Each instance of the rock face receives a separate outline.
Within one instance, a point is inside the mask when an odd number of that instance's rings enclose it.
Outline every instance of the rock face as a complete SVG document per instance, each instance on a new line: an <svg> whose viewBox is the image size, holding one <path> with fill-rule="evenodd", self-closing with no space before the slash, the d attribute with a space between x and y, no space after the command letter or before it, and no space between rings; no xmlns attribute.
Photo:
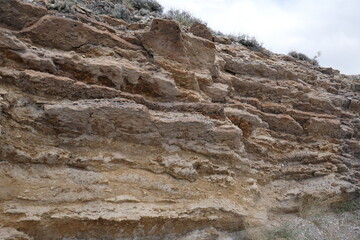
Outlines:
<svg viewBox="0 0 360 240"><path fill-rule="evenodd" d="M249 50L239 44L217 43L194 31L204 32L204 26L193 27L194 34L186 33L174 20L156 19L147 27L129 31L116 30L108 26L100 30L94 26L107 25L92 21L74 20L73 15L59 16L40 7L18 1L0 1L0 236L7 239L193 239L191 233L198 230L205 239L218 239L219 231L238 232L248 225L264 225L272 213L295 214L301 210L304 198L309 196L340 200L348 199L359 193L360 161L360 96L355 87L356 79L278 55L267 56Z"/></svg>
<svg viewBox="0 0 360 240"><path fill-rule="evenodd" d="M1 25L5 25L5 26L16 30L20 30L26 27L30 26L36 22L47 13L45 8L26 3L24 3L14 0L1 0L0 3L1 6L0 11L0 21Z"/></svg>

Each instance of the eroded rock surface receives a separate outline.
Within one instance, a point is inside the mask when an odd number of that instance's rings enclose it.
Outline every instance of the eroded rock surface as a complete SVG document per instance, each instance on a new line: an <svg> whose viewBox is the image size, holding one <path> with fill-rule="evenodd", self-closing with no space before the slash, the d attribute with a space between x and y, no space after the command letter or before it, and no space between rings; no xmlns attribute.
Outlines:
<svg viewBox="0 0 360 240"><path fill-rule="evenodd" d="M305 196L328 198L338 201L356 196L359 192L360 164L360 97L356 79L280 55L266 56L237 44L212 42L204 25L193 26L192 33L188 33L172 20L156 19L142 27L123 31L84 17L62 16L35 5L12 0L0 2L0 236L5 239L150 239L191 239L198 235L208 239L217 239L222 231L239 232L248 224L255 226L265 224L270 213L293 214L300 211Z"/></svg>

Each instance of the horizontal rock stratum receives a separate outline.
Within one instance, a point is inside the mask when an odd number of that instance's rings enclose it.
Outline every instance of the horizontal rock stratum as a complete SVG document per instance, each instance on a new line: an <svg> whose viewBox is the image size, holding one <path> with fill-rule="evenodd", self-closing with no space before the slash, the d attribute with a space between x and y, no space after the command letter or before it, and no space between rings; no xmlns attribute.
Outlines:
<svg viewBox="0 0 360 240"><path fill-rule="evenodd" d="M121 30L84 15L61 14L36 5L15 0L0 0L0 236L5 239L189 239L186 234L199 229L210 229L206 239L217 239L217 231L234 232L243 230L246 225L259 226L266 223L273 214L297 214L302 207L303 200L308 197L346 200L358 194L360 187L360 95L356 79L279 54L266 55L248 49L240 44L225 42L217 42L205 25L197 24L189 31L174 21L167 19L154 19L139 30Z"/></svg>

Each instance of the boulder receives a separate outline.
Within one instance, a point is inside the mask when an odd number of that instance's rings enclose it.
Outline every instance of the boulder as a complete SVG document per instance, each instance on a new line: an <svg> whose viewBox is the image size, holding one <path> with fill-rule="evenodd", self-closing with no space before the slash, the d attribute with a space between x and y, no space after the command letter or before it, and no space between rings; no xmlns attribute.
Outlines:
<svg viewBox="0 0 360 240"><path fill-rule="evenodd" d="M170 60L172 60L185 65L189 69L196 70L201 69L202 71L206 70L215 75L215 68L214 64L215 60L215 44L202 38L192 36L182 33L178 23L174 21L166 19L154 19L151 25L151 29L142 35L142 42L145 48L155 56L161 56Z"/></svg>
<svg viewBox="0 0 360 240"><path fill-rule="evenodd" d="M162 19L154 19L151 25L151 30L143 34L142 42L145 48L151 50L154 54L158 55L183 63L189 63L189 59L187 57L184 41L179 24L174 21L170 20Z"/></svg>

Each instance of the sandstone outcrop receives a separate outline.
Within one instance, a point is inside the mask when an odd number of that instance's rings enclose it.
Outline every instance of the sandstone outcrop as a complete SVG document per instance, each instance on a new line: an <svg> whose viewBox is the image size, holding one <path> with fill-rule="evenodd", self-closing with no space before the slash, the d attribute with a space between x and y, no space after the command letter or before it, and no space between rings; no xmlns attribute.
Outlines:
<svg viewBox="0 0 360 240"><path fill-rule="evenodd" d="M197 22L195 22L191 27L189 31L195 35L206 39L210 41L213 41L213 37L211 32L208 27L204 24Z"/></svg>
<svg viewBox="0 0 360 240"><path fill-rule="evenodd" d="M193 232L198 230L203 238L218 239L222 230L229 234L243 230L249 224L258 226L266 223L272 214L297 214L303 207L303 200L309 196L339 201L358 196L360 187L360 95L354 86L359 83L354 78L275 54L269 56L251 51L242 45L210 41L208 34L203 35L205 26L194 26L189 34L173 20L155 19L144 28L126 31L109 26L99 30L94 19L87 22L68 15L60 16L41 7L15 0L0 1L0 239L194 239Z"/></svg>
<svg viewBox="0 0 360 240"><path fill-rule="evenodd" d="M47 47L51 47L65 51L74 50L81 47L86 44L93 45L100 45L108 47L114 47L116 46L127 49L138 49L138 47L118 37L107 32L101 31L96 28L92 27L81 22L59 17L46 15L33 25L28 28L22 30L20 34L26 36L35 43Z"/></svg>

